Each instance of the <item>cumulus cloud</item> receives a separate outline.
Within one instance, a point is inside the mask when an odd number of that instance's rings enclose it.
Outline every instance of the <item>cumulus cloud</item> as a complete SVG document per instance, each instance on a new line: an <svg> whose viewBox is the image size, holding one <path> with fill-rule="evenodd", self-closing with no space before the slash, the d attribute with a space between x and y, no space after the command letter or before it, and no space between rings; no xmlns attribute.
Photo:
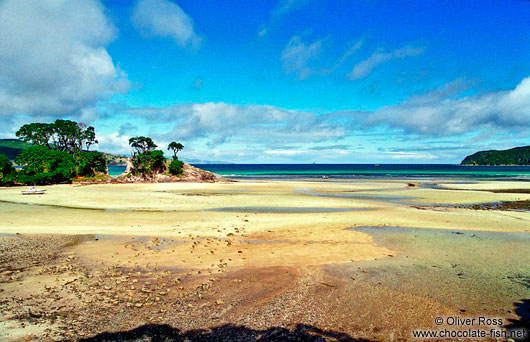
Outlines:
<svg viewBox="0 0 530 342"><path fill-rule="evenodd" d="M103 6L95 0L46 1L34 0L21 1L14 0L0 1L0 116L23 114L36 117L75 115L90 120L97 117L94 107L100 97L128 89L127 76L115 66L105 47L115 36L116 30L105 16Z"/></svg>
<svg viewBox="0 0 530 342"><path fill-rule="evenodd" d="M311 0L280 0L271 12L269 22L261 25L258 34L259 37L262 37L266 35L274 24L275 24L282 18L289 13L298 9L302 7Z"/></svg>
<svg viewBox="0 0 530 342"><path fill-rule="evenodd" d="M420 48L404 47L388 53L382 52L375 52L367 59L355 65L352 71L348 76L348 78L353 80L358 79L365 77L370 74L373 69L382 64L394 59L399 59L409 57L417 56L423 54L424 50Z"/></svg>
<svg viewBox="0 0 530 342"><path fill-rule="evenodd" d="M421 96L415 96L399 105L382 108L369 116L365 123L369 125L381 124L402 129L406 132L435 136L446 136L457 135L489 128L504 130L508 129L512 130L527 129L530 125L530 76L520 82L514 89L498 91L462 97L451 96L452 92L436 90Z"/></svg>
<svg viewBox="0 0 530 342"><path fill-rule="evenodd" d="M143 33L147 35L171 38L179 45L183 47L190 47L195 48L200 47L201 39L195 31L193 19L187 14L176 4L168 0L139 0L134 7L131 19L135 27Z"/></svg>
<svg viewBox="0 0 530 342"><path fill-rule="evenodd" d="M128 144L130 136L124 135L118 132L115 132L110 134L98 134L97 137L98 142L97 149L103 151L112 151L113 153L126 154L130 154L129 144Z"/></svg>
<svg viewBox="0 0 530 342"><path fill-rule="evenodd" d="M281 53L281 60L283 65L284 73L289 74L294 73L298 79L307 79L314 71L307 65L310 61L318 58L322 49L322 40L318 40L308 44L303 42L301 36L293 36Z"/></svg>
<svg viewBox="0 0 530 342"><path fill-rule="evenodd" d="M346 123L342 114L318 115L313 113L282 109L277 107L260 105L237 105L208 102L173 106L162 108L132 108L128 110L129 115L137 115L142 116L152 124L156 122L173 123L174 127L169 133L159 136L168 140L176 139L187 140L206 139L209 146L217 146L232 140L238 142L265 145L328 141L340 139L349 133L351 121Z"/></svg>

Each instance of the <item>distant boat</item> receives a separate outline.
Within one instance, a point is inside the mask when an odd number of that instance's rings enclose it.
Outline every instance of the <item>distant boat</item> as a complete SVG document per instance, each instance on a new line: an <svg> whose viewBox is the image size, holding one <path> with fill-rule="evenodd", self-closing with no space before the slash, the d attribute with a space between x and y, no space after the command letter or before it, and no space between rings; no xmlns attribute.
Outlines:
<svg viewBox="0 0 530 342"><path fill-rule="evenodd" d="M322 179L328 179L328 176L322 176Z"/></svg>
<svg viewBox="0 0 530 342"><path fill-rule="evenodd" d="M39 189L33 188L35 187L31 187L27 190L20 191L22 192L22 195L41 195L46 193L46 190Z"/></svg>

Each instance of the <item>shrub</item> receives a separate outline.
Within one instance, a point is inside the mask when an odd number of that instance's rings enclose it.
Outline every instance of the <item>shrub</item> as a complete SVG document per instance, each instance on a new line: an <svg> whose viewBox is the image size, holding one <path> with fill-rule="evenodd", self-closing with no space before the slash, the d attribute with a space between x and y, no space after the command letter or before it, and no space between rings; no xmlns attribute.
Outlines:
<svg viewBox="0 0 530 342"><path fill-rule="evenodd" d="M169 174L177 176L177 175L181 175L183 171L182 169L183 165L183 162L175 158L169 165L168 170Z"/></svg>

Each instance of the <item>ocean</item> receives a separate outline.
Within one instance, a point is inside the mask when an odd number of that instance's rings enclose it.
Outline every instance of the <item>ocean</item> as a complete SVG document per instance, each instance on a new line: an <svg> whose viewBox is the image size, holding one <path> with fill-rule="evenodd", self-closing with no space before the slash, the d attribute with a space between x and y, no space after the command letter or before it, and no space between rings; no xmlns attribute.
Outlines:
<svg viewBox="0 0 530 342"><path fill-rule="evenodd" d="M323 164L194 164L194 166L234 179L285 179L308 178L320 178L327 177L331 179L336 178L427 178L433 177L483 179L507 179L530 180L530 166L466 166L451 164ZM125 170L125 166L109 166L109 173L114 176L119 175Z"/></svg>

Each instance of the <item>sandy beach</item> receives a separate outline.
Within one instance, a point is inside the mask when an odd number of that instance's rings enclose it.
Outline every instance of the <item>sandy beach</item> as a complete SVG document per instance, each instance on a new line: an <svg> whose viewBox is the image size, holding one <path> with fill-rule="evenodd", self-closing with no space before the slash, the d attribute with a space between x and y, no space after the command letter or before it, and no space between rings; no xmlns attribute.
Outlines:
<svg viewBox="0 0 530 342"><path fill-rule="evenodd" d="M13 341L40 340L141 341L159 336L164 340L227 340L400 341L413 340L414 329L442 329L433 322L436 317L488 317L502 320L502 325L471 326L486 330L528 325L530 298L530 210L501 210L488 204L530 201L530 183L513 181L460 182L452 180L332 180L242 181L231 183L192 183L61 185L45 187L47 195L21 196L21 188L0 188L0 340Z"/></svg>

